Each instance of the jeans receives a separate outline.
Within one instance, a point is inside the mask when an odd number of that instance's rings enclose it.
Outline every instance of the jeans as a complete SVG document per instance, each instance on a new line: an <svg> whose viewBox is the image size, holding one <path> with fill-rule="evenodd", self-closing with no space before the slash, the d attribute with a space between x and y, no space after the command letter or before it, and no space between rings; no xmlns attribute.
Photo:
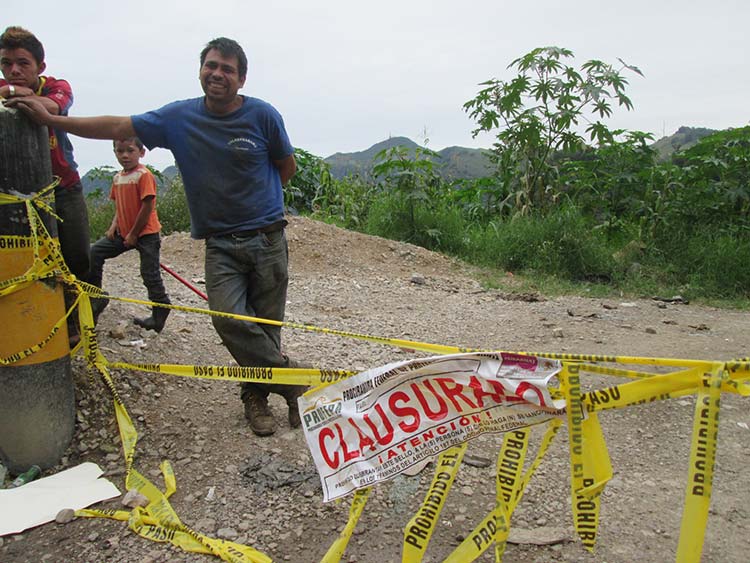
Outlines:
<svg viewBox="0 0 750 563"><path fill-rule="evenodd" d="M206 287L210 309L217 311L281 321L284 317L288 282L288 247L283 229L274 232L249 235L237 234L211 237L206 240L205 265ZM281 327L213 316L212 321L224 344L240 366L259 367L287 367L290 359L281 353ZM240 388L243 401L251 394L267 397L270 392L288 395L293 386L275 384L243 383Z"/></svg>
<svg viewBox="0 0 750 563"><path fill-rule="evenodd" d="M89 231L89 220L81 183L79 182L67 188L58 186L55 189L55 211L62 221L57 221L58 238L63 258L68 268L75 277L85 281L89 273L90 262L89 257L90 236ZM72 313L68 318L67 323L69 336L78 334L77 319L77 313ZM66 310L71 307L77 296L76 291L66 287L64 291L64 299Z"/></svg>
<svg viewBox="0 0 750 563"><path fill-rule="evenodd" d="M139 237L135 248L140 254L140 271L143 282L147 290L149 301L160 303L170 304L163 282L160 269L160 236L158 232ZM108 259L115 257L133 248L124 246L124 239L117 233L113 241L104 237L98 240L91 248L91 269L88 279L88 283L102 288L104 262Z"/></svg>

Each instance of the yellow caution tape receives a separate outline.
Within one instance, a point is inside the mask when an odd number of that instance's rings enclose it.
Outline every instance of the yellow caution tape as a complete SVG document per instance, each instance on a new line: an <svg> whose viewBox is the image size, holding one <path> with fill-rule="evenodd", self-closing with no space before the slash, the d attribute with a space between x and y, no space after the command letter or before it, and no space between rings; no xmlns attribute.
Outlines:
<svg viewBox="0 0 750 563"><path fill-rule="evenodd" d="M348 522L337 538L321 560L321 563L339 563L345 551L352 534L361 515L371 490L371 486L354 492L350 509Z"/></svg>
<svg viewBox="0 0 750 563"><path fill-rule="evenodd" d="M592 551L596 543L601 493L613 473L597 412L697 393L689 476L677 560L699 562L710 502L721 392L750 396L750 357L727 362L622 356L520 352L508 352L562 360L561 387L554 395L566 398L571 466L571 491L575 529L584 546ZM125 485L142 493L149 501L147 506L130 511L80 510L77 515L104 517L128 522L128 526L139 535L160 542L169 542L190 552L213 554L228 562L270 563L269 557L250 547L207 537L183 525L167 499L176 491L176 479L168 460L161 464L166 489L162 492L134 468L134 460L138 436L108 372L111 367L214 380L324 386L355 374L351 371L304 368L263 368L228 366L110 363L98 349L89 296L104 296L125 302L172 309L351 338L439 354L474 352L481 350L382 337L314 326L112 296L73 277L65 264L57 241L49 236L36 208L53 213L48 200L55 183L36 194L24 197L0 194L0 204L25 204L32 236L0 236L0 253L32 247L35 260L25 273L0 282L0 298L38 280L54 277L75 288L80 297L40 342L0 359L0 364L11 364L39 352L54 337L77 304L85 359L98 373L112 395L126 466ZM522 473L530 434L528 427L506 434L498 458L496 477L496 506L446 559L446 563L473 561L494 543L496 562L502 558L513 512L560 427L562 421L552 419L532 465ZM403 562L421 562L448 493L455 478L466 448L466 443L440 455L433 482L420 508L404 529ZM322 563L339 563L369 496L369 488L354 493L347 525L325 555ZM632 379L626 383L582 393L580 387L580 373L591 373ZM635 365L677 369L669 373L653 373L601 364Z"/></svg>
<svg viewBox="0 0 750 563"><path fill-rule="evenodd" d="M716 453L721 387L722 380L725 376L724 366L717 362L701 379L701 386L698 392L695 409L688 480L676 561L682 563L700 563L712 489L713 472Z"/></svg>
<svg viewBox="0 0 750 563"><path fill-rule="evenodd" d="M402 550L402 563L418 563L422 560L448 495L454 482L468 444L465 443L445 451L439 456L434 476L431 484L420 507L404 528L404 538Z"/></svg>
<svg viewBox="0 0 750 563"><path fill-rule="evenodd" d="M136 508L128 514L128 526L141 536L156 541L169 542L186 550L202 553L210 553L226 561L236 563L270 563L270 558L251 547L207 537L192 530L182 523L169 503L168 498L176 491L176 481L170 464L166 461L162 463L162 472L165 478L166 490L164 494L144 476L134 468L134 459L137 442L137 433L130 417L108 373L106 362L97 345L90 300L84 298L79 307L79 315L87 362L98 370L103 381L112 394L117 422L123 447L126 469L125 483L128 490L136 490L145 496L150 502L144 509ZM87 515L98 515L95 511Z"/></svg>
<svg viewBox="0 0 750 563"><path fill-rule="evenodd" d="M528 427L505 434L502 447L499 453L496 468L496 503L494 508L473 530L459 546L445 559L444 563L464 563L475 560L495 542L496 548L495 553L497 561L502 557L510 528L510 519L531 477L540 464L561 423L560 419L554 419L548 422L549 427L533 463L522 477L523 464L528 446L529 435Z"/></svg>
<svg viewBox="0 0 750 563"><path fill-rule="evenodd" d="M564 365L560 375L561 385L566 397L569 440L571 489L571 497L573 501L573 514L575 530L584 546L588 551L593 551L595 545L598 525L599 501L598 497L594 499L587 498L580 494L581 490L593 484L591 477L585 471L584 452L583 405L581 398L579 371L579 365Z"/></svg>
<svg viewBox="0 0 750 563"><path fill-rule="evenodd" d="M510 530L510 522L516 499L519 495L522 482L522 472L531 430L527 427L506 434L498 457L496 475L496 530L494 535L495 553L495 558L498 563L502 560Z"/></svg>
<svg viewBox="0 0 750 563"><path fill-rule="evenodd" d="M193 378L225 381L316 386L333 382L350 377L356 373L352 371L311 368L280 368L260 367L191 365L171 364L134 364L117 362L107 364L109 368L123 369L173 375Z"/></svg>

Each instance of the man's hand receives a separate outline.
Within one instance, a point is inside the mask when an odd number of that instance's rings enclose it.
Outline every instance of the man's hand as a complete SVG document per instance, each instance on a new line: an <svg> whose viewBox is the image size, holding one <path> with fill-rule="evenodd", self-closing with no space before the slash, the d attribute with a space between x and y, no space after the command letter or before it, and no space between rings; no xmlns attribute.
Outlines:
<svg viewBox="0 0 750 563"><path fill-rule="evenodd" d="M44 125L49 125L54 117L48 110L39 97L31 95L29 96L15 96L3 102L6 107L16 108L21 110L29 116L35 122Z"/></svg>
<svg viewBox="0 0 750 563"><path fill-rule="evenodd" d="M112 226L105 232L105 236L108 240L112 241L115 239L116 231L116 226Z"/></svg>

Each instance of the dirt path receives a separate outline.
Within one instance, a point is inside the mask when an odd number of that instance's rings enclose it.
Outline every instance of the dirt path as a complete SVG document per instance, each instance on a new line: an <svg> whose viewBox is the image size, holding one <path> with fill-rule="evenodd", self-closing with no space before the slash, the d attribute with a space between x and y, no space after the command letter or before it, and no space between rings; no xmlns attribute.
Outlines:
<svg viewBox="0 0 750 563"><path fill-rule="evenodd" d="M516 351L559 352L725 360L750 355L750 314L652 300L564 298L515 301L501 292L484 290L473 278L474 269L420 248L350 232L304 218L293 218L288 233L292 261L287 320L347 331L442 344ZM349 502L322 504L319 484L301 431L288 429L283 400L274 396L271 406L281 427L272 438L255 438L244 421L236 385L115 370L113 376L139 432L137 467L161 486L158 465L163 458L173 461L179 491L171 498L181 520L196 530L256 547L277 561L318 562L346 522ZM509 544L504 561L661 562L675 559L688 464L694 397L603 413L601 419L616 474L603 495L599 544L592 556L572 536L566 433L561 432L513 516L513 529L538 538L549 534L569 540L550 545ZM135 563L219 561L139 538L117 521L78 519L66 525L51 524L0 540L0 560L5 563L106 561ZM704 562L744 563L750 550L747 522L750 507L747 399L724 395L722 403L714 492L703 554ZM161 335L143 331L129 321L145 312L136 305L114 301L100 319L100 346L110 361L231 365L231 360L206 316L174 312ZM417 477L403 477L375 488L343 561L367 563L399 561L403 526L415 511L433 474L426 470ZM77 359L79 422L74 443L60 467L87 461L97 462L121 489L123 475L118 436L105 388L96 380L90 380ZM441 562L494 506L493 468L463 465L424 561ZM320 367L358 370L416 356L399 349L328 335L285 329L283 339L287 353ZM178 233L164 239L162 261L189 280L203 277L202 244ZM105 285L113 294L144 299L134 252L106 265ZM174 303L204 308L202 299L171 277L166 279ZM499 443L498 436L483 436L471 443L468 451L478 457L495 458ZM611 378L586 378L587 387L613 383ZM296 485L285 485L277 476L293 475ZM495 561L490 549L480 561Z"/></svg>

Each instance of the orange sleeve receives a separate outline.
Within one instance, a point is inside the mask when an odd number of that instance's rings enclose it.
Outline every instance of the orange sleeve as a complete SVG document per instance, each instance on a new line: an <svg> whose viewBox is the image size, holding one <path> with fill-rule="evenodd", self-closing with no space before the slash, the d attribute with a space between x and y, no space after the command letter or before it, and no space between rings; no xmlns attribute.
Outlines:
<svg viewBox="0 0 750 563"><path fill-rule="evenodd" d="M152 173L146 168L144 172L141 176L138 183L139 198L141 201L145 199L150 196L156 196L156 184L155 179Z"/></svg>

